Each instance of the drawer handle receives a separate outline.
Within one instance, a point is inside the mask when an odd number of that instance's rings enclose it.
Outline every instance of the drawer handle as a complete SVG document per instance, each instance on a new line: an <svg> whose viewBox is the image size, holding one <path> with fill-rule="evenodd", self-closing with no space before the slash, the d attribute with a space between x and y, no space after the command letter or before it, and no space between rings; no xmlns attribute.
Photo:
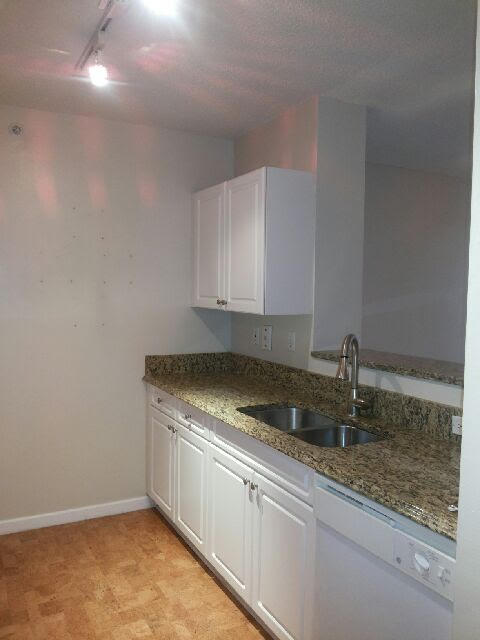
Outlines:
<svg viewBox="0 0 480 640"><path fill-rule="evenodd" d="M159 397L157 397L157 403L161 403L162 401L163 400Z"/></svg>
<svg viewBox="0 0 480 640"><path fill-rule="evenodd" d="M188 421L192 419L192 415L190 414L184 414L184 419Z"/></svg>

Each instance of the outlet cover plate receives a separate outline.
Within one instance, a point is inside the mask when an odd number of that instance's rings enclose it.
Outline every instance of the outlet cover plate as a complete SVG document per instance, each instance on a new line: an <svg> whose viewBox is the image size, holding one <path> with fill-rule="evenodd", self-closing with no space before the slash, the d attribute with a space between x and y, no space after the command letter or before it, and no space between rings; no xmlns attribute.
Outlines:
<svg viewBox="0 0 480 640"><path fill-rule="evenodd" d="M288 349L289 351L294 352L296 348L296 333L294 332L288 332Z"/></svg>
<svg viewBox="0 0 480 640"><path fill-rule="evenodd" d="M458 435L462 435L462 416L452 416L452 434Z"/></svg>
<svg viewBox="0 0 480 640"><path fill-rule="evenodd" d="M271 351L272 349L272 327L271 325L267 325L262 327L262 349L265 350Z"/></svg>

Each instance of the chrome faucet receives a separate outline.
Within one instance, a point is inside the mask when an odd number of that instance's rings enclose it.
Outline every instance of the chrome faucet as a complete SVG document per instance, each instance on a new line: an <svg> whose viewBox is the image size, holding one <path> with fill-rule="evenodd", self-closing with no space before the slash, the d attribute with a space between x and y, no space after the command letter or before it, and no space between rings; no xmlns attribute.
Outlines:
<svg viewBox="0 0 480 640"><path fill-rule="evenodd" d="M357 417L360 413L360 409L366 409L370 407L370 402L358 397L359 347L358 340L354 334L349 334L344 337L341 349L339 362L336 377L345 381L349 381L348 363L349 357L351 360L351 381L350 404L349 417Z"/></svg>

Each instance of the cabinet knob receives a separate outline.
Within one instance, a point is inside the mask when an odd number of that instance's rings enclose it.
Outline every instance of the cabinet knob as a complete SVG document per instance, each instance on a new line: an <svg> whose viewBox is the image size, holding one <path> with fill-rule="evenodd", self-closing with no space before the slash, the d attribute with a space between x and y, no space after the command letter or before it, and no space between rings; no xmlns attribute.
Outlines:
<svg viewBox="0 0 480 640"><path fill-rule="evenodd" d="M184 419L188 421L189 420L191 420L192 416L191 414L184 414Z"/></svg>
<svg viewBox="0 0 480 640"><path fill-rule="evenodd" d="M221 305L222 303L223 302L219 299L217 299L217 305Z"/></svg>
<svg viewBox="0 0 480 640"><path fill-rule="evenodd" d="M157 397L157 403L161 403L162 401L163 400L159 397Z"/></svg>
<svg viewBox="0 0 480 640"><path fill-rule="evenodd" d="M251 482L250 485L250 490L253 491L257 490L258 489L258 485L254 483Z"/></svg>
<svg viewBox="0 0 480 640"><path fill-rule="evenodd" d="M243 484L245 485L249 484L249 480L247 478L243 478Z"/></svg>

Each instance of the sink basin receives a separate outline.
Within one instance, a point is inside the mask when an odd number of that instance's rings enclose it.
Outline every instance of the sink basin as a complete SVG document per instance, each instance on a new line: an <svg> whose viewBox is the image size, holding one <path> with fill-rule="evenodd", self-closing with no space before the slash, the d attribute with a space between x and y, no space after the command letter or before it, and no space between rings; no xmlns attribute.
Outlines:
<svg viewBox="0 0 480 640"><path fill-rule="evenodd" d="M237 410L282 431L295 431L299 429L306 429L330 427L334 427L337 423L330 418L319 413L306 409L295 407L272 407L259 409L246 407Z"/></svg>
<svg viewBox="0 0 480 640"><path fill-rule="evenodd" d="M381 437L357 427L342 424L324 415L314 411L297 407L272 406L259 408L251 407L241 407L236 410L311 444L323 447L346 447L351 445L368 443L378 441Z"/></svg>
<svg viewBox="0 0 480 640"><path fill-rule="evenodd" d="M301 431L291 434L300 439L311 444L323 447L345 447L357 444L364 444L380 440L379 436L358 428L351 426L339 424L331 427Z"/></svg>

